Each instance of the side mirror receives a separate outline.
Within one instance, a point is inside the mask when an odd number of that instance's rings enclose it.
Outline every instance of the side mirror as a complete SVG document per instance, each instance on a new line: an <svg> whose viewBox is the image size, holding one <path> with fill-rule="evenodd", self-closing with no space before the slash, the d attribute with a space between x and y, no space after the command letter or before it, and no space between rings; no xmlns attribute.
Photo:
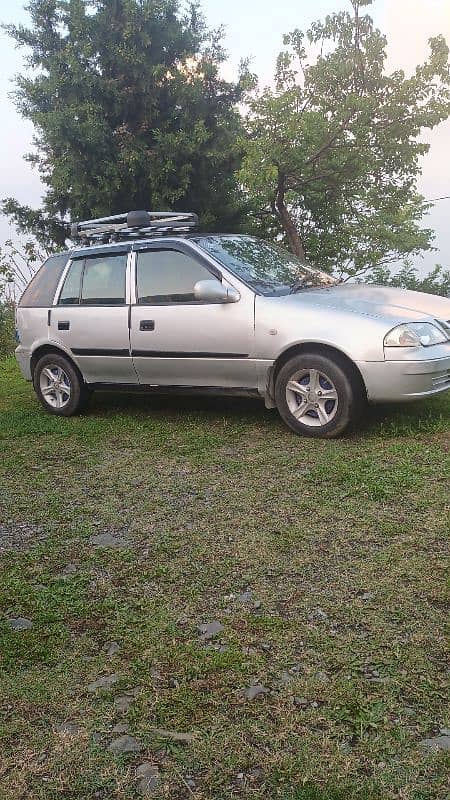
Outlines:
<svg viewBox="0 0 450 800"><path fill-rule="evenodd" d="M236 289L225 287L218 279L212 279L210 280L202 280L197 282L194 287L194 295L196 300L208 302L234 303L240 301L240 294Z"/></svg>

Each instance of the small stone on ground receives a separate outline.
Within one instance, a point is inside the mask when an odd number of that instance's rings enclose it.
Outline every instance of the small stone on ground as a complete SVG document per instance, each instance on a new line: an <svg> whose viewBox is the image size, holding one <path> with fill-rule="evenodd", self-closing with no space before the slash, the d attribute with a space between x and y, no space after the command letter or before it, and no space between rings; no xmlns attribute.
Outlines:
<svg viewBox="0 0 450 800"><path fill-rule="evenodd" d="M269 692L269 689L261 684L255 684L248 687L245 691L245 697L250 700L256 699L258 697Z"/></svg>
<svg viewBox="0 0 450 800"><path fill-rule="evenodd" d="M113 740L109 745L108 750L114 754L130 753L135 752L140 752L143 748L143 744L133 737L128 735L122 735Z"/></svg>
<svg viewBox="0 0 450 800"><path fill-rule="evenodd" d="M81 730L78 724L70 721L55 725L55 730L57 733L69 735L73 736L78 734Z"/></svg>
<svg viewBox="0 0 450 800"><path fill-rule="evenodd" d="M309 703L308 699L304 697L295 696L293 699L294 705L298 708L304 708L308 707Z"/></svg>
<svg viewBox="0 0 450 800"><path fill-rule="evenodd" d="M252 593L250 589L248 589L238 595L236 599L238 603L245 604L250 603L252 600Z"/></svg>
<svg viewBox="0 0 450 800"><path fill-rule="evenodd" d="M100 677L95 681L88 685L88 692L92 693L98 690L103 688L108 689L118 681L121 676L117 673L113 673L113 674Z"/></svg>
<svg viewBox="0 0 450 800"><path fill-rule="evenodd" d="M147 762L137 766L136 774L139 779L137 787L138 793L145 797L150 795L158 788L160 781L159 771L158 767Z"/></svg>
<svg viewBox="0 0 450 800"><path fill-rule="evenodd" d="M419 744L420 747L426 749L434 751L440 750L445 751L450 751L450 735L442 735L422 740Z"/></svg>
<svg viewBox="0 0 450 800"><path fill-rule="evenodd" d="M180 732L157 728L150 728L149 730L152 734L158 738L166 738L174 741L188 743L192 742L194 739L194 734Z"/></svg>
<svg viewBox="0 0 450 800"><path fill-rule="evenodd" d="M129 724L126 722L118 722L112 729L112 733L120 734L124 734L129 732Z"/></svg>
<svg viewBox="0 0 450 800"><path fill-rule="evenodd" d="M104 532L90 537L89 542L95 547L101 547L122 548L129 547L129 543L126 536L123 532L119 533Z"/></svg>
<svg viewBox="0 0 450 800"><path fill-rule="evenodd" d="M122 713L126 713L134 699L134 695L119 695L114 698L114 705L117 710Z"/></svg>
<svg viewBox="0 0 450 800"><path fill-rule="evenodd" d="M213 638L225 628L219 621L212 621L214 622L199 625L198 627L201 637L203 641L207 641Z"/></svg>
<svg viewBox="0 0 450 800"><path fill-rule="evenodd" d="M68 563L59 574L57 577L64 580L71 577L72 576L77 573L77 568L76 564L72 563Z"/></svg>
<svg viewBox="0 0 450 800"><path fill-rule="evenodd" d="M18 617L11 617L7 619L11 628L16 631L22 631L32 629L33 625L32 621L26 618Z"/></svg>
<svg viewBox="0 0 450 800"><path fill-rule="evenodd" d="M109 642L105 643L102 649L105 651L108 656L112 656L118 653L121 649L121 648L118 642L112 641L113 642Z"/></svg>
<svg viewBox="0 0 450 800"><path fill-rule="evenodd" d="M308 621L312 623L316 622L317 623L324 623L328 621L328 614L319 607L312 610L308 615Z"/></svg>

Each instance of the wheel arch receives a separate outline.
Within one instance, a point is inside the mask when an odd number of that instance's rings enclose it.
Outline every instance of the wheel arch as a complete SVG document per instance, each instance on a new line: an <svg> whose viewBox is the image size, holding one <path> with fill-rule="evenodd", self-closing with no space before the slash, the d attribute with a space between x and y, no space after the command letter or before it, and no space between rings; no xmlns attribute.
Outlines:
<svg viewBox="0 0 450 800"><path fill-rule="evenodd" d="M42 344L33 351L30 361L31 375L34 384L34 370L40 358L47 354L54 354L62 356L68 360L79 376L82 383L85 384L85 381L80 369L70 354L62 348L55 344L47 342Z"/></svg>
<svg viewBox="0 0 450 800"><path fill-rule="evenodd" d="M363 377L358 367L352 359L341 350L331 345L314 342L303 342L291 346L287 348L279 354L272 367L269 375L268 390L271 398L274 399L275 384L279 371L292 357L303 354L317 354L330 357L347 372L361 392L363 397L367 399L367 391Z"/></svg>

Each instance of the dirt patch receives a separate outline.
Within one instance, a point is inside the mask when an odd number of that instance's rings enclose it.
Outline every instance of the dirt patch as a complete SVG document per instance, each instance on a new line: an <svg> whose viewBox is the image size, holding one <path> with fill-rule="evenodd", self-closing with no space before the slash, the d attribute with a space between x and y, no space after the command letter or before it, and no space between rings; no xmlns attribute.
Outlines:
<svg viewBox="0 0 450 800"><path fill-rule="evenodd" d="M26 523L18 523L4 524L0 523L0 557L3 553L16 552L27 552L36 545L44 541L48 536L41 527Z"/></svg>

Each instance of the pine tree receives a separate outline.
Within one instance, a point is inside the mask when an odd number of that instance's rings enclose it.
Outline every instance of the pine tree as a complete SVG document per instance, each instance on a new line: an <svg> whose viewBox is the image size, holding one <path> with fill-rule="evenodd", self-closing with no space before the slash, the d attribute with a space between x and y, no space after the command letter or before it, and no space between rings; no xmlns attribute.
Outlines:
<svg viewBox="0 0 450 800"><path fill-rule="evenodd" d="M183 16L178 0L30 0L31 27L6 27L20 48L26 48L28 72L18 77L15 96L18 109L36 127L35 150L27 159L36 166L46 188L42 209L34 210L7 198L2 207L22 232L32 233L47 247L49 240L61 243L66 233L59 222L69 217L73 220L123 212L135 208L197 211L205 228L236 228L242 213L235 173L240 161L239 136L242 124L236 107L244 92L245 68L237 84L224 81L219 70L225 55L221 46L221 31L209 32L195 3Z"/></svg>

